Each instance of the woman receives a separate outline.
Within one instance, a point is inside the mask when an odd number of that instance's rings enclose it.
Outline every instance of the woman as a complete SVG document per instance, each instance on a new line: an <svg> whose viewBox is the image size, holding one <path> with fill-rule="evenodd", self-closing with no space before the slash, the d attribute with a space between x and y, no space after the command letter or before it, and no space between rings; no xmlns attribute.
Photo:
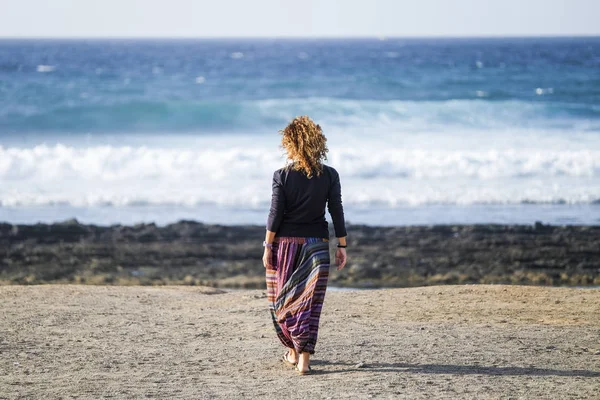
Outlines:
<svg viewBox="0 0 600 400"><path fill-rule="evenodd" d="M276 332L280 340L288 349L282 360L295 368L302 375L310 372L310 355L314 353L318 330L319 319L326 290L330 264L328 223L325 218L326 204L332 219L338 243L335 257L338 271L346 265L346 234L339 176L335 169L323 164L327 152L326 139L320 127L307 116L296 117L282 132L282 145L291 163L274 172L272 198L264 246L263 263L266 269L267 293Z"/></svg>

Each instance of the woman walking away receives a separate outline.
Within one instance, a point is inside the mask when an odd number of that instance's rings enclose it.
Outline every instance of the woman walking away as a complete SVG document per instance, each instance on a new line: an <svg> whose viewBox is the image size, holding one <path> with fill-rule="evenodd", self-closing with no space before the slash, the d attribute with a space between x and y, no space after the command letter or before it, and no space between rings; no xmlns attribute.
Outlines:
<svg viewBox="0 0 600 400"><path fill-rule="evenodd" d="M335 256L338 271L346 265L346 233L339 176L335 169L323 164L327 154L326 139L319 126L306 116L295 118L282 132L282 146L287 154L288 161L285 167L273 172L271 207L267 222L263 263L266 269L267 292L270 310L278 338L288 350L283 357L284 362L295 367L300 374L310 373L310 355L314 353L318 332L319 320L326 290L330 264L328 223L325 218L326 204L332 219L338 243Z"/></svg>

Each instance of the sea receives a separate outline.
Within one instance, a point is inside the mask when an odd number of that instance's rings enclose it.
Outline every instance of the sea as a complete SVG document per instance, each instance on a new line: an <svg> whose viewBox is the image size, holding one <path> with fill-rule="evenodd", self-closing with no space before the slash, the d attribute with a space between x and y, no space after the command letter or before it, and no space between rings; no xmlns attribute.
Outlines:
<svg viewBox="0 0 600 400"><path fill-rule="evenodd" d="M272 173L286 163L279 132L295 116L308 115L324 129L329 149L327 163L340 172L345 215L349 224L395 225L470 224L478 223L584 225L600 225L600 37L544 38L217 39L144 39L0 40L0 221L15 223L49 223L72 219L102 225L147 223L168 224L182 219L228 225L265 223L270 203Z"/></svg>

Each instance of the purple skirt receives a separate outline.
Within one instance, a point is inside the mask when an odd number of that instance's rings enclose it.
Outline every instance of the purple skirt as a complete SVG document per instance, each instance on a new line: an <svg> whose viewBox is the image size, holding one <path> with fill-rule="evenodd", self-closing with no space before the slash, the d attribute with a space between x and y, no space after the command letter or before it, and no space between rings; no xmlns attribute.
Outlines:
<svg viewBox="0 0 600 400"><path fill-rule="evenodd" d="M271 314L277 335L284 346L294 349L298 352L307 352L313 355L317 339L319 321L326 290L330 265L329 244L326 239L316 238L278 237L273 245L272 254L272 269L267 268L266 272L267 294Z"/></svg>

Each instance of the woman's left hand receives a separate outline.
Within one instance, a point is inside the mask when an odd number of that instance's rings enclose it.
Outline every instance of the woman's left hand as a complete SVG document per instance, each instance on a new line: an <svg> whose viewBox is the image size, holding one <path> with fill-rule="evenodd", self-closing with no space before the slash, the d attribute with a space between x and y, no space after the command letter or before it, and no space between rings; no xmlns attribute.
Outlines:
<svg viewBox="0 0 600 400"><path fill-rule="evenodd" d="M263 264L266 269L272 269L272 264L271 266L272 258L272 249L269 247L265 247L263 257Z"/></svg>

